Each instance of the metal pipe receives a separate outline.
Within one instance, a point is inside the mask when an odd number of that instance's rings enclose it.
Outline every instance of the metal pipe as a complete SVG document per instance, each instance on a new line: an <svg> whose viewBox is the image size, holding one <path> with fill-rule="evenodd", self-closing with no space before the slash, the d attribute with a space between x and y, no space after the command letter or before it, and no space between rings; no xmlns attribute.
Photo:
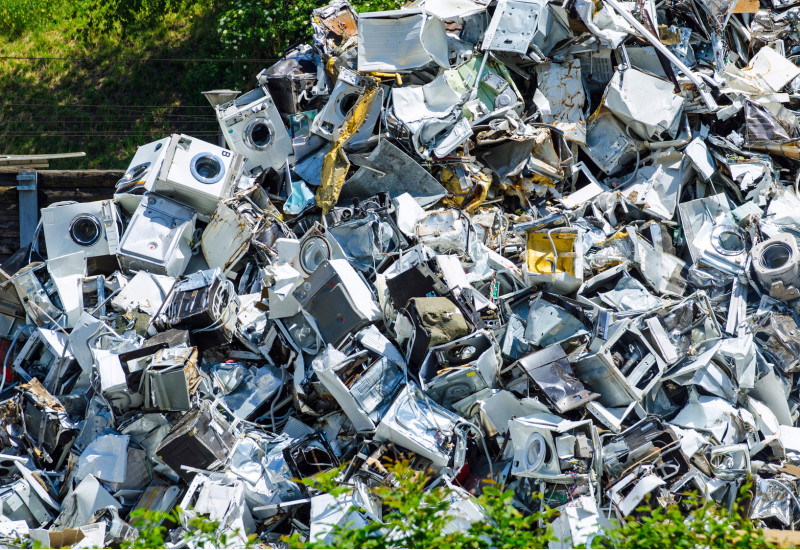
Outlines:
<svg viewBox="0 0 800 550"><path fill-rule="evenodd" d="M556 230L556 228L552 228L547 231L547 235L553 251L554 258L552 264L553 269L552 270L552 275L555 276L557 269L558 253L552 237L552 232Z"/></svg>
<svg viewBox="0 0 800 550"><path fill-rule="evenodd" d="M615 0L603 0L609 5L620 15L658 51L660 52L688 78L696 87L705 104L711 109L717 109L718 106L708 90L707 84L703 81L665 46L661 41L647 30L645 26L636 19L631 13L626 10Z"/></svg>
<svg viewBox="0 0 800 550"><path fill-rule="evenodd" d="M688 144L692 138L691 130L688 121L688 117L684 117L684 129L686 133L686 137L682 138L678 137L677 139L666 141L659 141L655 142L649 141L643 141L644 145L649 149L660 149L672 147L677 147Z"/></svg>
<svg viewBox="0 0 800 550"><path fill-rule="evenodd" d="M521 232L541 229L542 228L557 221L561 218L566 218L568 224L569 220L564 213L558 213L556 214L552 214L538 219L520 223L514 225L513 230L516 232Z"/></svg>

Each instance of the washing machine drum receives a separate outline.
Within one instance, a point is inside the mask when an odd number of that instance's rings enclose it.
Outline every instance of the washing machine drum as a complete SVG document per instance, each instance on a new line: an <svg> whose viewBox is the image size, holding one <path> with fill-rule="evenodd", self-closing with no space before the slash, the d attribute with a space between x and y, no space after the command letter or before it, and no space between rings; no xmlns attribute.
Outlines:
<svg viewBox="0 0 800 550"><path fill-rule="evenodd" d="M195 179L204 184L214 184L221 180L224 174L225 168L222 159L216 155L205 152L200 153L193 157L190 163L190 169L192 174Z"/></svg>
<svg viewBox="0 0 800 550"><path fill-rule="evenodd" d="M362 93L355 91L343 94L342 94L336 104L338 115L340 118L344 119L352 108L353 108L358 101Z"/></svg>
<svg viewBox="0 0 800 550"><path fill-rule="evenodd" d="M95 216L87 214L83 214L76 217L69 226L69 234L72 240L78 245L87 247L95 244L100 238L102 234L102 226L100 222Z"/></svg>
<svg viewBox="0 0 800 550"><path fill-rule="evenodd" d="M262 118L257 118L246 127L244 134L244 140L246 145L250 148L257 151L264 151L271 145L274 133L272 126L268 121Z"/></svg>
<svg viewBox="0 0 800 550"><path fill-rule="evenodd" d="M792 259L792 249L788 244L781 242L768 244L763 250L763 252L759 260L760 265L765 269L769 269L770 270L782 268Z"/></svg>
<svg viewBox="0 0 800 550"><path fill-rule="evenodd" d="M474 393L474 386L466 382L456 382L447 386L442 397L442 402L447 403L452 403L460 400Z"/></svg>

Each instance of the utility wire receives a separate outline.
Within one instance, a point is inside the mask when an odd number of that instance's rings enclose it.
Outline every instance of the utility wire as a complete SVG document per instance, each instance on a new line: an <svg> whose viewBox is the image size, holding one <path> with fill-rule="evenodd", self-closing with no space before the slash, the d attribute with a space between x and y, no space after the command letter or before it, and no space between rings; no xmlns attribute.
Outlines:
<svg viewBox="0 0 800 550"><path fill-rule="evenodd" d="M92 136L113 137L144 136L163 135L164 130L158 130L151 132L136 132L124 133L98 132L75 133L69 132L11 132L12 137L88 137ZM191 131L192 135L197 136L203 135L212 136L218 135L218 132L204 131Z"/></svg>
<svg viewBox="0 0 800 550"><path fill-rule="evenodd" d="M0 56L0 60L19 60L42 61L94 61L137 62L242 62L265 63L274 63L280 60L279 58L122 58L100 57L49 57L19 56Z"/></svg>
<svg viewBox="0 0 800 550"><path fill-rule="evenodd" d="M81 108L98 108L129 109L152 108L176 108L199 109L210 109L210 104L202 105L131 105L109 104L68 104L46 103L22 103L0 102L3 107L10 106L37 107L55 107L72 108L76 107Z"/></svg>

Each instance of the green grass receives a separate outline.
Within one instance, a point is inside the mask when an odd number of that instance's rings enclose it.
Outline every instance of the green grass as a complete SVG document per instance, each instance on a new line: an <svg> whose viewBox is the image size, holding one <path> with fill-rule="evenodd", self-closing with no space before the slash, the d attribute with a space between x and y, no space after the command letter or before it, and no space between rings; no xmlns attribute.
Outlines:
<svg viewBox="0 0 800 550"><path fill-rule="evenodd" d="M91 29L86 37L78 33L85 27L79 13L73 18L74 3L61 0L48 2L47 14L17 32L0 37L0 57L38 57L71 59L0 59L0 154L34 154L85 151L87 158L52 162L54 168L125 168L138 145L175 132L183 132L214 141L217 129L213 111L200 91L236 85L253 86L252 72L263 67L240 60L184 61L156 61L157 59L208 58L220 57L215 25L220 6L210 1L202 1L144 21L137 21L128 31L122 28L106 33Z"/></svg>
<svg viewBox="0 0 800 550"><path fill-rule="evenodd" d="M204 90L231 88L246 91L256 86L255 75L270 64L291 44L310 40L310 11L326 2L321 0L0 0L0 154L37 154L85 151L88 157L51 162L51 168L82 168L125 169L138 146L173 133L184 133L215 142L218 128L213 110L201 94ZM402 0L359 0L353 3L360 11L398 8ZM9 59L13 57L46 59Z"/></svg>
<svg viewBox="0 0 800 550"><path fill-rule="evenodd" d="M12 38L17 36L27 28L37 25L45 19L47 14L47 5L46 0L3 0L0 4L0 36L3 36Z"/></svg>

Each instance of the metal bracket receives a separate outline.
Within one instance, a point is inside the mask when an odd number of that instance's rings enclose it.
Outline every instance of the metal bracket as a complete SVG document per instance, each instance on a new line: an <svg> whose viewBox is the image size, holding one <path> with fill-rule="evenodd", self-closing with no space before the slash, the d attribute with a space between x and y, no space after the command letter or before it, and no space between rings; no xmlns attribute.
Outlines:
<svg viewBox="0 0 800 550"><path fill-rule="evenodd" d="M19 193L19 216L20 238L20 246L25 247L33 241L38 223L39 217L38 200L37 196L38 186L38 172L20 172L17 176L17 189Z"/></svg>

